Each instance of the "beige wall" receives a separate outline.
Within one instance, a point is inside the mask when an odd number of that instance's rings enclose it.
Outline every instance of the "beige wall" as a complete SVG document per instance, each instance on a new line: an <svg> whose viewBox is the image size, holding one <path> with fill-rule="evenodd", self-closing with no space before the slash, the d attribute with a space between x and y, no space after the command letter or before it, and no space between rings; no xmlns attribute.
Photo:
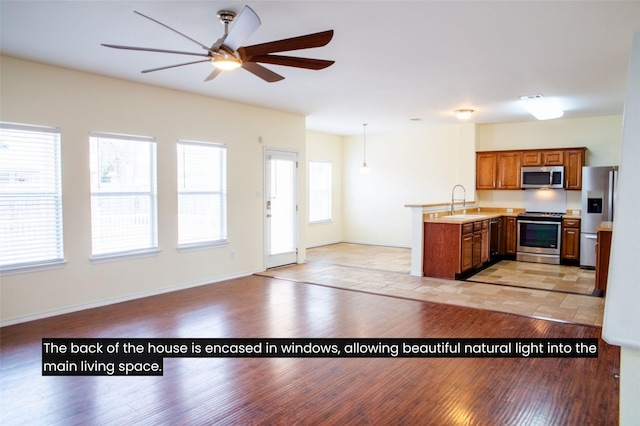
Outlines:
<svg viewBox="0 0 640 426"><path fill-rule="evenodd" d="M313 160L330 162L332 166L332 222L308 224L308 214L305 218L301 218L302 224L307 226L307 236L306 240L309 247L319 246L341 242L343 240L342 231L342 184L343 180L342 173L342 139L340 136L324 133L311 131L307 131L306 148L307 146L307 162ZM305 187L308 188L308 176Z"/></svg>
<svg viewBox="0 0 640 426"><path fill-rule="evenodd" d="M5 324L188 286L208 283L231 277L246 275L264 269L263 230L263 151L265 146L295 150L300 153L301 165L300 176L305 176L305 117L266 109L29 62L3 56L1 62L1 121L61 127L63 180L64 252L68 263L60 269L1 276L1 321ZM88 134L92 131L109 132L157 137L158 151L158 186L159 256L92 264L91 259L90 195L88 162L89 156ZM220 247L177 253L176 141L180 138L225 143L228 148L228 244ZM304 185L300 185L301 217L306 217L306 193ZM306 246L302 229L301 246Z"/></svg>
<svg viewBox="0 0 640 426"><path fill-rule="evenodd" d="M473 189L475 185L474 160L474 132L465 125L431 126L417 125L417 130L396 133L376 134L374 124L367 127L367 163L373 172L363 175L359 171L363 161L363 136L344 137L343 230L344 240L351 242L409 247L411 243L411 211L404 205L413 204L447 203L451 198L451 191L454 185L463 184L467 190L467 199L473 199Z"/></svg>

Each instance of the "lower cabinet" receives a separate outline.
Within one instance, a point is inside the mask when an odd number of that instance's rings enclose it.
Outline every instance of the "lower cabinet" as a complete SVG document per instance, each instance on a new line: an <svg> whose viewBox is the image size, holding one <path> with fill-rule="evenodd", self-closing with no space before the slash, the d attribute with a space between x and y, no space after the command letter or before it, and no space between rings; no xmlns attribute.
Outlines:
<svg viewBox="0 0 640 426"><path fill-rule="evenodd" d="M580 219L563 219L562 224L561 253L561 261L564 263L579 263L580 259Z"/></svg>
<svg viewBox="0 0 640 426"><path fill-rule="evenodd" d="M595 283L596 290L601 294L605 293L607 288L609 266L612 235L612 232L608 231L598 231L597 234L596 250Z"/></svg>
<svg viewBox="0 0 640 426"><path fill-rule="evenodd" d="M515 257L517 249L517 226L516 217L506 216L501 219L503 219L503 225L501 228L501 232L503 232L503 236L501 236L501 241L505 241L502 246L504 251L499 253L501 254Z"/></svg>
<svg viewBox="0 0 640 426"><path fill-rule="evenodd" d="M488 260L489 246L489 220L460 224L433 222L424 222L423 272L424 276L440 278L453 279L481 267Z"/></svg>

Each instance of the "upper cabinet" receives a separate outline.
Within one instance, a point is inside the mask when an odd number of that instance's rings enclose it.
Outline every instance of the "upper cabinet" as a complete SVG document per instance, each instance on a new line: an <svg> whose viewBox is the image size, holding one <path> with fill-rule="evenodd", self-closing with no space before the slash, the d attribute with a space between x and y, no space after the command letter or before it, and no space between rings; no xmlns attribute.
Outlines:
<svg viewBox="0 0 640 426"><path fill-rule="evenodd" d="M496 189L497 163L497 154L493 152L478 152L476 155L476 189Z"/></svg>
<svg viewBox="0 0 640 426"><path fill-rule="evenodd" d="M581 190L582 178L582 168L585 164L585 149L583 148L566 150L564 155L565 177L565 189L570 190Z"/></svg>
<svg viewBox="0 0 640 426"><path fill-rule="evenodd" d="M510 151L508 152L480 152L476 153L476 189L520 189L520 175L521 161L520 152L516 151Z"/></svg>
<svg viewBox="0 0 640 426"><path fill-rule="evenodd" d="M564 149L523 150L517 151L489 151L476 153L476 190L497 190L520 189L521 167L536 166L565 166L565 178L564 189L571 190L581 190L582 167L585 163L585 154L586 148L569 148Z"/></svg>
<svg viewBox="0 0 640 426"><path fill-rule="evenodd" d="M522 151L522 167L533 166L560 166L564 165L564 150L529 150L527 151Z"/></svg>
<svg viewBox="0 0 640 426"><path fill-rule="evenodd" d="M521 153L516 151L517 152L510 152L498 153L498 182L497 189L520 189L521 171Z"/></svg>

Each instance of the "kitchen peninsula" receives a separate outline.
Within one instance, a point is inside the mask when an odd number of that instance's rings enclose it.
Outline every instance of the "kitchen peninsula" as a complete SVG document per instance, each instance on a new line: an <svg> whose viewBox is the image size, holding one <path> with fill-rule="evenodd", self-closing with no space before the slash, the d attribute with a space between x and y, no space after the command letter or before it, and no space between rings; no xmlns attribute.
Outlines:
<svg viewBox="0 0 640 426"><path fill-rule="evenodd" d="M516 216L525 210L516 208L485 208L470 206L451 215L445 208L445 204L439 205L407 205L412 211L411 275L453 279L478 268L490 258L491 233L499 253L515 256L516 228Z"/></svg>

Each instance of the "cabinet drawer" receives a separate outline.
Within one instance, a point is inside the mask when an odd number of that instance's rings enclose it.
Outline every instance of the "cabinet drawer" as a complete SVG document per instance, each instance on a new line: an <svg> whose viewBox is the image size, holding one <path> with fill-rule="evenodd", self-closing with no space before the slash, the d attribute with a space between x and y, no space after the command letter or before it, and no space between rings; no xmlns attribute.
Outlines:
<svg viewBox="0 0 640 426"><path fill-rule="evenodd" d="M489 227L489 220L485 220L481 223L482 225L482 229L488 229Z"/></svg>
<svg viewBox="0 0 640 426"><path fill-rule="evenodd" d="M480 221L476 222L473 222L473 231L480 231L482 228L482 222Z"/></svg>
<svg viewBox="0 0 640 426"><path fill-rule="evenodd" d="M474 229L474 225L473 223L469 223L467 224L463 224L462 227L462 232L463 236L465 234L472 233Z"/></svg>
<svg viewBox="0 0 640 426"><path fill-rule="evenodd" d="M563 219L562 225L566 228L579 228L580 226L580 220L578 219Z"/></svg>

